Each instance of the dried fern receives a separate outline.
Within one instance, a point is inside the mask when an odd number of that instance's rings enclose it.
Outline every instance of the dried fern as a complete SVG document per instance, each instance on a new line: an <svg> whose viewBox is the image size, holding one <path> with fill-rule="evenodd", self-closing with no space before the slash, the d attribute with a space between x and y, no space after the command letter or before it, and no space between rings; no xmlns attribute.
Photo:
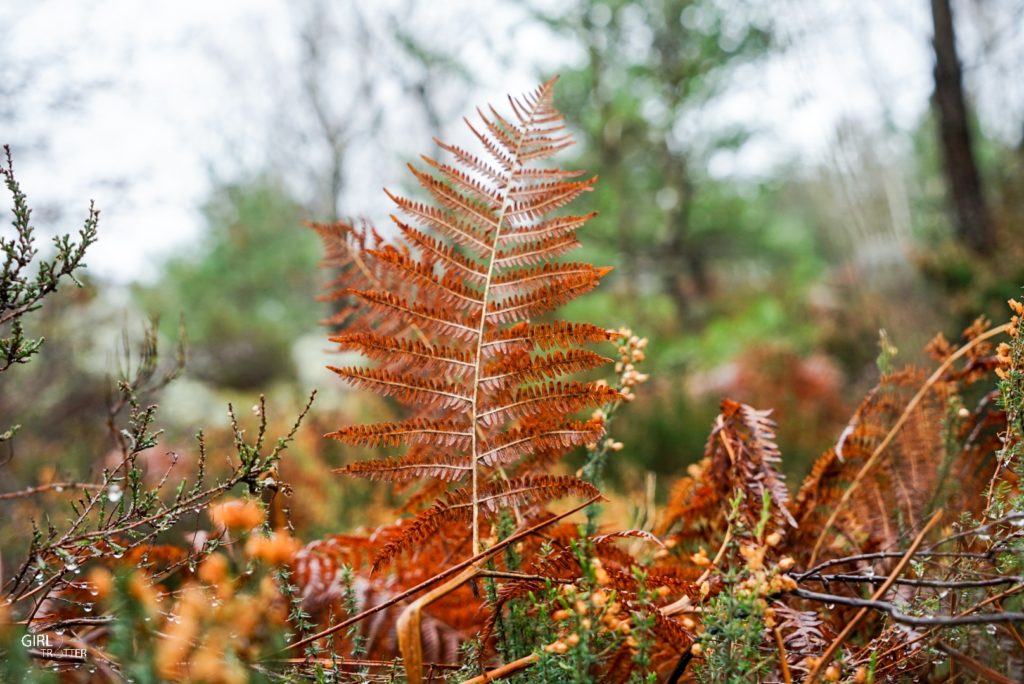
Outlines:
<svg viewBox="0 0 1024 684"><path fill-rule="evenodd" d="M430 202L388 194L403 217L393 216L399 234L389 242L371 227L315 226L328 247L327 264L339 270L327 298L342 303L330 322L344 328L333 340L344 350L357 350L377 366L331 368L349 384L394 399L410 408L410 420L345 427L329 435L348 444L375 447L407 446L405 454L350 465L341 472L373 479L399 482L432 479L467 486L447 493L380 553L378 566L446 523L469 525L472 555L479 552L482 524L504 508L523 509L570 494L591 496L594 487L574 478L549 478L516 464L548 463L577 446L596 441L604 431L599 419L584 423L571 418L578 410L598 407L618 398L618 392L602 384L559 380L565 375L590 370L608 360L577 345L613 339L614 333L592 325L561 322L534 323L534 319L594 288L609 270L558 258L578 245L576 232L592 215L560 215L555 213L594 185L596 178L579 179L580 172L547 168L541 163L573 142L552 102L553 79L523 98L510 98L511 116L480 112L480 126L467 123L484 150L480 157L456 145L439 144L453 159L449 164L424 157L427 168L409 167Z"/></svg>

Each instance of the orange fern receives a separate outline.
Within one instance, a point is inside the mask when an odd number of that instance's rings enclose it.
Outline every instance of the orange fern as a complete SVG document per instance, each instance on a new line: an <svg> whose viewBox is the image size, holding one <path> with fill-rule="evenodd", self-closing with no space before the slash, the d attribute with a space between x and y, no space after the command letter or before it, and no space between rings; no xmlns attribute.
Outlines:
<svg viewBox="0 0 1024 684"><path fill-rule="evenodd" d="M567 495L594 496L594 487L575 478L544 476L543 468L575 447L598 440L604 432L600 420L573 421L573 413L618 399L618 392L602 384L560 380L565 375L590 370L609 360L577 346L612 339L616 334L586 323L534 322L536 318L594 288L610 269L557 259L578 245L575 232L593 215L558 215L559 210L592 187L597 178L579 179L581 172L547 168L541 163L573 142L552 102L553 79L523 98L510 98L511 116L480 113L481 126L466 122L485 152L480 157L456 145L438 144L453 158L450 164L424 157L427 168L409 167L430 202L401 197L386 191L404 218L392 216L399 233L387 242L373 228L315 226L328 245L328 263L340 271L326 298L344 303L330 321L344 328L333 340L341 349L359 351L377 366L331 368L349 384L390 397L411 408L409 420L340 428L329 436L355 446L408 448L402 455L353 464L340 470L348 474L396 482L435 480L462 486L445 494L381 551L378 566L444 524L468 522L473 555L480 551L481 526L503 508L521 511Z"/></svg>

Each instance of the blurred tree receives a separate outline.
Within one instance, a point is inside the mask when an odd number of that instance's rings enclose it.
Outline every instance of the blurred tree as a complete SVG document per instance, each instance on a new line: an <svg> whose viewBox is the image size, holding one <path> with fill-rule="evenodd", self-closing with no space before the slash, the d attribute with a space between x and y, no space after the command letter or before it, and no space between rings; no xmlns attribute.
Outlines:
<svg viewBox="0 0 1024 684"><path fill-rule="evenodd" d="M407 134L414 140L441 134L441 122L459 119L472 75L458 54L473 33L467 22L450 22L450 16L431 5L408 0L393 0L368 5L354 0L311 0L288 5L296 54L285 60L274 60L274 53L266 52L274 111L269 121L268 160L287 182L317 220L332 221L347 217L365 189L358 182L366 176L391 177L392 170L368 171L393 161L382 150L405 148L397 142L398 136ZM266 98L267 87L254 91L255 97ZM246 67L226 64L239 72Z"/></svg>
<svg viewBox="0 0 1024 684"><path fill-rule="evenodd" d="M712 259L736 243L737 193L707 174L708 161L719 151L740 149L750 132L739 126L716 127L705 120L693 125L722 92L735 68L765 54L772 42L769 20L749 3L712 0L644 0L640 2L583 0L558 13L536 11L553 29L576 37L587 55L583 68L565 70L559 92L561 108L582 130L584 167L602 171L602 186L595 207L602 213L593 232L618 255L622 272L618 282L640 294L652 287L668 296L680 322L693 323L700 319L699 311L713 291Z"/></svg>
<svg viewBox="0 0 1024 684"><path fill-rule="evenodd" d="M166 326L174 325L174 312L182 312L189 340L189 372L218 386L240 389L264 388L271 382L295 377L290 345L303 334L316 328L318 312L313 300L317 286L316 265L319 253L314 235L300 226L305 215L299 204L288 195L278 181L264 175L247 182L234 183L217 189L203 211L209 228L197 246L168 260L155 284L138 288L137 292L147 311L164 313Z"/></svg>
<svg viewBox="0 0 1024 684"><path fill-rule="evenodd" d="M988 254L994 246L995 237L973 148L966 100L964 95L962 71L957 48L953 13L950 0L930 0L934 30L932 42L935 56L933 99L939 123L945 175L956 218L956 231L959 239L977 253Z"/></svg>
<svg viewBox="0 0 1024 684"><path fill-rule="evenodd" d="M628 324L651 338L649 368L655 380L632 408L630 421L616 427L628 446L629 460L660 472L672 472L695 455L678 453L677 445L700 440L700 427L715 410L720 395L700 390L705 378L734 373L735 362L771 340L779 360L773 368L807 353L817 343L818 321L809 300L811 287L824 270L823 247L811 229L806 212L792 201L788 168L757 178L727 171L754 133L745 123L723 123L717 111L739 82L742 68L774 54L773 15L765 4L749 0L581 0L565 5L528 5L538 18L577 44L585 58L564 69L556 96L562 109L579 132L578 166L601 174L601 182L587 201L600 215L587 226L587 250L602 251L589 259L617 266L607 285L577 307L570 307L570 317ZM743 398L765 407L803 405L802 389L779 372L769 378L767 371ZM779 441L797 468L826 443L832 425L824 420L811 431L780 434Z"/></svg>

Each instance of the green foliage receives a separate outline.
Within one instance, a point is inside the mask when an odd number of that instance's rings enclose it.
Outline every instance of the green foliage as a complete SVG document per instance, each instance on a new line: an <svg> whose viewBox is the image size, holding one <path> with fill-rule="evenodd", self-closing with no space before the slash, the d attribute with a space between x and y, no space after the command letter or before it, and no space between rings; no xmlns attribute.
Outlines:
<svg viewBox="0 0 1024 684"><path fill-rule="evenodd" d="M84 258L87 250L96 240L99 212L91 203L87 217L75 242L69 234L55 236L53 240L55 252L52 258L37 260L38 250L31 218L32 211L15 176L10 148L5 145L6 166L0 166L0 173L12 198L13 225L15 233L11 238L0 237L0 251L3 255L3 263L0 269L0 330L9 326L9 336L0 335L0 373L17 364L23 364L38 353L43 343L43 338L32 339L26 335L22 320L25 315L40 308L44 298L57 291L60 281L66 277L81 286L74 273L85 267ZM37 269L34 275L29 270L34 263Z"/></svg>
<svg viewBox="0 0 1024 684"><path fill-rule="evenodd" d="M616 283L623 293L645 296L657 293L670 299L676 324L704 320L706 300L714 288L716 262L734 257L738 246L741 259L756 255L756 246L737 234L760 241L768 234L758 213L770 189L754 186L755 199L745 197L738 184L713 178L706 171L710 159L720 152L734 152L743 146L750 134L740 127L704 127L698 140L687 134L688 120L714 101L738 66L764 55L771 41L768 19L751 6L727 9L716 2L697 0L650 1L638 2L579 2L542 17L552 28L577 38L588 59L584 67L564 70L558 105L580 128L584 143L579 166L601 170L602 180L592 201L599 215L588 233L603 262L610 260L620 269ZM647 319L630 322L650 331Z"/></svg>
<svg viewBox="0 0 1024 684"><path fill-rule="evenodd" d="M767 604L757 588L757 574L749 565L743 566L732 565L716 573L725 589L715 595L705 604L702 616L704 631L699 641L703 656L695 668L698 680L704 683L742 684L761 680L772 671L772 664L760 650L765 640L765 623ZM732 552L739 552L741 540L757 543L763 538L764 530L769 519L771 500L765 489L761 517L755 530L748 529L738 511L743 499L743 492L738 492L733 500L730 522L734 535L727 545Z"/></svg>
<svg viewBox="0 0 1024 684"><path fill-rule="evenodd" d="M316 327L316 308L309 305L317 289L316 266L318 255L315 240L300 227L303 211L278 182L264 176L249 182L221 187L203 210L209 228L200 242L190 250L168 261L156 283L138 291L141 302L152 312L181 312L190 340L190 369L195 375L219 386L240 389L261 388L274 381L294 378L295 369L290 347L297 338Z"/></svg>

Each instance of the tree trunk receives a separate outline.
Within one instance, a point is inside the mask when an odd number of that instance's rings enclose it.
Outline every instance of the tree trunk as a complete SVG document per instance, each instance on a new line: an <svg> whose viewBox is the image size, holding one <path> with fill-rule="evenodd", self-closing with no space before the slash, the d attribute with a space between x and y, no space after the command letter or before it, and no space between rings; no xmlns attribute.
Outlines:
<svg viewBox="0 0 1024 684"><path fill-rule="evenodd" d="M957 237L977 254L987 254L994 246L994 236L973 151L966 104L963 90L962 73L956 46L954 25L950 0L930 0L934 29L933 45L936 59L934 74L935 87L933 96L939 123L946 181L955 213Z"/></svg>

